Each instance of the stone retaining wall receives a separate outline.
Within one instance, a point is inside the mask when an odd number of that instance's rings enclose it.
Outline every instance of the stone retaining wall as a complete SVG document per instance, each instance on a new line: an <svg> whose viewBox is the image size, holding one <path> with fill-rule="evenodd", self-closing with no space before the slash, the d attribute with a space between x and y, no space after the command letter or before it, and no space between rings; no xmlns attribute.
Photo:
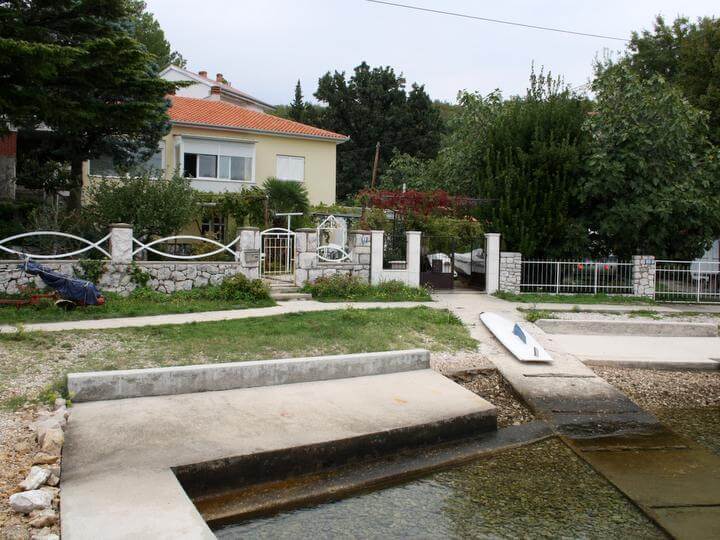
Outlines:
<svg viewBox="0 0 720 540"><path fill-rule="evenodd" d="M136 261L136 267L150 275L147 286L156 291L169 293L180 290L189 290L196 287L219 284L226 277L240 273L251 279L258 278L258 261L250 257L244 257L238 262L215 262L211 261L195 262ZM18 267L22 264L18 261L0 261L0 293L15 294L20 293L20 287L32 284L42 289L45 285L40 278L31 276ZM131 276L132 265L128 264L114 264L106 261L104 272L98 284L100 290L115 292L126 295L137 287ZM42 265L67 275L78 277L82 272L78 259L65 261L41 262Z"/></svg>

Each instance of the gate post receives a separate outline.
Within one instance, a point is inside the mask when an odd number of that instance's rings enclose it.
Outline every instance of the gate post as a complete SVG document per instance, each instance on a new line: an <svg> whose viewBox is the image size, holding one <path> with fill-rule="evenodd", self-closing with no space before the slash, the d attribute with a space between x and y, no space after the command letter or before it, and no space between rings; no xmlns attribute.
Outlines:
<svg viewBox="0 0 720 540"><path fill-rule="evenodd" d="M485 233L486 245L485 253L486 257L486 294L493 294L498 291L499 287L500 246L500 233Z"/></svg>
<svg viewBox="0 0 720 540"><path fill-rule="evenodd" d="M384 246L384 230L373 230L371 233L371 258L370 281L372 285L376 285L380 283L383 266Z"/></svg>
<svg viewBox="0 0 720 540"><path fill-rule="evenodd" d="M633 267L633 272L632 276L633 282L633 296L654 298L655 294L656 261L654 256L646 256L636 255L632 257Z"/></svg>
<svg viewBox="0 0 720 540"><path fill-rule="evenodd" d="M420 270L421 232L417 231L406 231L406 240L407 244L406 249L406 261L407 281L408 285L415 287L419 287L420 283Z"/></svg>
<svg viewBox="0 0 720 540"><path fill-rule="evenodd" d="M116 264L129 264L132 262L133 240L133 230L132 225L124 223L115 223L110 225L110 243L111 263Z"/></svg>

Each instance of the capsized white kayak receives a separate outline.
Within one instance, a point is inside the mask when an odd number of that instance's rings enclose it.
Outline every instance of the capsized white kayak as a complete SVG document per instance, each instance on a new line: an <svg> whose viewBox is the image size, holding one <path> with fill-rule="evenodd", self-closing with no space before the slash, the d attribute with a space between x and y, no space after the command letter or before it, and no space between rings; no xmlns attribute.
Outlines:
<svg viewBox="0 0 720 540"><path fill-rule="evenodd" d="M529 362L548 362L553 360L542 346L528 333L517 324L495 313L489 312L485 312L480 315L480 318L485 325L504 346L519 360Z"/></svg>

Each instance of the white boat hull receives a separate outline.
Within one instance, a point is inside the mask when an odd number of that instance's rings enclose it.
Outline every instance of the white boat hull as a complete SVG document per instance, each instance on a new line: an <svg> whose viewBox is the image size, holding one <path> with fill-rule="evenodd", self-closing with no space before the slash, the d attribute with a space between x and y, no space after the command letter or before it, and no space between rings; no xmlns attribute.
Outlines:
<svg viewBox="0 0 720 540"><path fill-rule="evenodd" d="M495 313L485 312L480 315L480 318L485 325L510 353L519 360L525 362L550 362L552 359L542 346L528 333L517 324Z"/></svg>

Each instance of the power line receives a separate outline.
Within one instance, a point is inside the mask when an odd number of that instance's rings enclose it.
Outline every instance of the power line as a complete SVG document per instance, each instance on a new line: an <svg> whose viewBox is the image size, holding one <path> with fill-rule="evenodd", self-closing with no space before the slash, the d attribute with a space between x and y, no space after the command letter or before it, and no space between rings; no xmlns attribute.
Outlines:
<svg viewBox="0 0 720 540"><path fill-rule="evenodd" d="M564 29L527 24L516 22L477 16L455 12L426 8L418 6L397 3L381 0L364 0L368 2L383 5L402 8L431 13L451 16L494 23L534 29L574 35L627 42L627 39L611 36L581 32L573 31Z"/></svg>

